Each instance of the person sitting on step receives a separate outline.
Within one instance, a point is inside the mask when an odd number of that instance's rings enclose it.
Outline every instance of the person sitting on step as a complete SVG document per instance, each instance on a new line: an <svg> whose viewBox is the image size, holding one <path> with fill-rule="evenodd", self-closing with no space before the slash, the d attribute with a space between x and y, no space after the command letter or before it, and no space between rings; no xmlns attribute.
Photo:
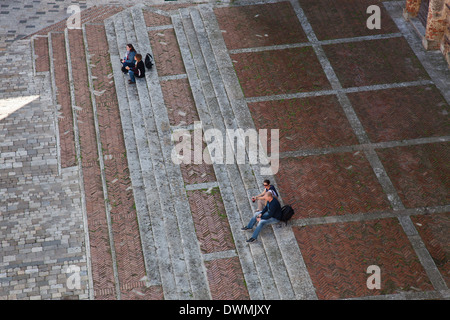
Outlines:
<svg viewBox="0 0 450 320"><path fill-rule="evenodd" d="M268 202L264 208L261 212L256 212L253 216L249 222L247 226L242 227L241 230L251 230L257 222L259 222L251 238L246 241L251 243L257 240L257 238L262 228L266 225L278 223L281 219L282 215L281 206L278 200L274 196L271 191L264 194L264 199Z"/></svg>
<svg viewBox="0 0 450 320"><path fill-rule="evenodd" d="M255 212L260 212L262 211L266 204L266 200L264 199L264 195L268 192L272 192L273 196L278 200L278 193L274 186L270 184L270 180L265 179L263 183L264 187L264 189L261 194L252 197L252 201L255 202L256 200L257 204L257 211Z"/></svg>
<svg viewBox="0 0 450 320"><path fill-rule="evenodd" d="M135 59L136 51L133 46L132 44L127 44L126 48L127 52L125 58L120 60L122 64L122 72L127 73L128 73L128 69L127 71L126 67L133 67L135 64Z"/></svg>
<svg viewBox="0 0 450 320"><path fill-rule="evenodd" d="M140 54L136 54L135 57L135 65L132 67L127 66L126 69L127 69L130 76L129 84L135 84L135 77L139 78L143 78L145 75L145 66L143 61L142 60L142 55Z"/></svg>

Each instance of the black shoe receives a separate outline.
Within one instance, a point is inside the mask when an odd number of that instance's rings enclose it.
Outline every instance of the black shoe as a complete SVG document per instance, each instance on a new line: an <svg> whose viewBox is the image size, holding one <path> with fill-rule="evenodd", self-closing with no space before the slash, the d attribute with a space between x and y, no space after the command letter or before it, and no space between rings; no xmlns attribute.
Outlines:
<svg viewBox="0 0 450 320"><path fill-rule="evenodd" d="M252 243L256 241L256 239L252 238L249 239L245 242Z"/></svg>
<svg viewBox="0 0 450 320"><path fill-rule="evenodd" d="M249 228L246 226L241 228L242 231L251 230L251 228Z"/></svg>
<svg viewBox="0 0 450 320"><path fill-rule="evenodd" d="M129 81L128 83L130 84L134 84L137 83L130 80Z"/></svg>

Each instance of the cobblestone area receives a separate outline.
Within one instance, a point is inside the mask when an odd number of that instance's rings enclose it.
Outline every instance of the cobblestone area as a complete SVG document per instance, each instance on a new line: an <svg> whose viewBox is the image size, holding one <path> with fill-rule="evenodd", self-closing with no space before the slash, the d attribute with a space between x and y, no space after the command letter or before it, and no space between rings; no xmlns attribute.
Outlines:
<svg viewBox="0 0 450 320"><path fill-rule="evenodd" d="M87 287L89 280L88 260L85 248L84 224L78 171L75 166L59 169L56 133L56 109L51 100L50 82L48 75L34 76L29 41L18 40L14 43L14 47L0 56L2 64L0 98L0 231L1 243L0 266L0 299L89 299ZM69 276L76 277L71 290L68 286Z"/></svg>
<svg viewBox="0 0 450 320"><path fill-rule="evenodd" d="M404 1L344 0L296 0L242 1L202 4L181 1L163 5L163 1L7 1L0 8L0 256L0 299L228 299L448 299L450 295L449 232L450 224L448 123L450 71L441 67L433 52L426 52L401 15ZM196 163L176 165L170 162L171 133L180 129L194 134L200 120L205 128L280 129L280 168L276 176L260 176L257 165ZM248 198L259 190L263 178L270 178L280 193L283 204L291 204L297 213L288 224L265 228L256 243L246 244L247 234L240 230L254 210ZM132 86L120 72L116 58L129 41L153 54L156 65ZM79 4L83 28L66 30L67 6ZM381 29L368 30L366 7L375 4L381 8ZM367 285L369 265L381 268L380 289L370 289ZM10 31L12 20L19 26Z"/></svg>

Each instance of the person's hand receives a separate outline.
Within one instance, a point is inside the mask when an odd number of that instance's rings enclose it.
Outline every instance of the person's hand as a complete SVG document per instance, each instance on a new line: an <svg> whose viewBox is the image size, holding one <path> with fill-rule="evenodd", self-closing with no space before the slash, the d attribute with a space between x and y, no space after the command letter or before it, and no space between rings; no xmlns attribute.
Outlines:
<svg viewBox="0 0 450 320"><path fill-rule="evenodd" d="M124 67L128 70L131 68L127 66L128 67Z"/></svg>

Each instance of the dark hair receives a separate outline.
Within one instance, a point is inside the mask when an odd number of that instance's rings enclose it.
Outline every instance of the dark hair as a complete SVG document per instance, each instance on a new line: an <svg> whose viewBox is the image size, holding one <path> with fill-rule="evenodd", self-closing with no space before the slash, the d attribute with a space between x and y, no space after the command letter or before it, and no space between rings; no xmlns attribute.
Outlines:
<svg viewBox="0 0 450 320"><path fill-rule="evenodd" d="M135 56L136 60L137 60L141 61L142 59L142 55L140 54L136 54Z"/></svg>
<svg viewBox="0 0 450 320"><path fill-rule="evenodd" d="M130 52L136 52L136 51L132 44L128 44L126 45L130 48Z"/></svg>
<svg viewBox="0 0 450 320"><path fill-rule="evenodd" d="M270 180L267 180L267 179L262 182L264 183L268 183L266 184L270 185Z"/></svg>

